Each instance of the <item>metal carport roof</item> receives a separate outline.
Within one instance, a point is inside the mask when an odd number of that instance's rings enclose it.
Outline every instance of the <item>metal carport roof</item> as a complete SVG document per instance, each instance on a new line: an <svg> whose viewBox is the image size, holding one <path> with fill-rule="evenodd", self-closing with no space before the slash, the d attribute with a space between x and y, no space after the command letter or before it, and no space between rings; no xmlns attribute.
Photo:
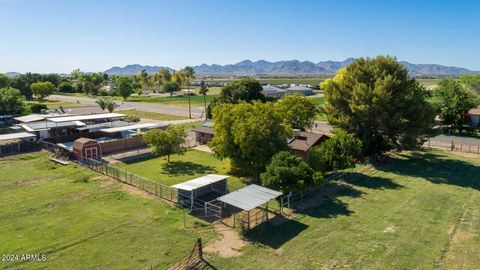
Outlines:
<svg viewBox="0 0 480 270"><path fill-rule="evenodd" d="M152 129L157 128L169 126L166 124L146 123L141 123L143 124L127 125L127 126L108 128L100 129L101 132L110 133L112 133L124 131L142 129Z"/></svg>
<svg viewBox="0 0 480 270"><path fill-rule="evenodd" d="M11 140L19 139L30 138L36 137L36 135L30 133L24 132L20 132L22 133L16 133L6 134L0 135L0 141Z"/></svg>
<svg viewBox="0 0 480 270"><path fill-rule="evenodd" d="M212 184L226 179L230 176L224 175L210 174L201 177L184 182L174 185L172 185L172 187L177 189L190 191Z"/></svg>
<svg viewBox="0 0 480 270"><path fill-rule="evenodd" d="M282 193L280 192L263 187L253 184L225 195L216 199L218 200L241 209L247 211L248 211L264 204L282 195Z"/></svg>

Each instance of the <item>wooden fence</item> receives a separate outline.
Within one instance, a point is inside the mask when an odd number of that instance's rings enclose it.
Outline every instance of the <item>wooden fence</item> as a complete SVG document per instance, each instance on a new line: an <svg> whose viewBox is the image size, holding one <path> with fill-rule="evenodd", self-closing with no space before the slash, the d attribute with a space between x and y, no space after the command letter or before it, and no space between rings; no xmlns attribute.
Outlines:
<svg viewBox="0 0 480 270"><path fill-rule="evenodd" d="M480 145L478 144L468 144L462 143L452 140L453 141L447 143L438 141L433 141L429 139L422 145L425 147L431 149L436 149L443 150L460 152L473 153L480 154Z"/></svg>

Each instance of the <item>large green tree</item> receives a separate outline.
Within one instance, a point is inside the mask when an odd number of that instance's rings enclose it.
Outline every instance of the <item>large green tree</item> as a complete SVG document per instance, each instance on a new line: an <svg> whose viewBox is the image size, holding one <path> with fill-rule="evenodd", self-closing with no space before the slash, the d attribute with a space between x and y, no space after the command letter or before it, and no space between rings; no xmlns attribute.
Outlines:
<svg viewBox="0 0 480 270"><path fill-rule="evenodd" d="M315 147L308 152L307 161L310 166L316 171L325 172L333 170L349 168L350 167L354 167L355 161L361 158L362 154L362 143L359 139L343 130L337 129L333 138L329 139L321 144L320 146Z"/></svg>
<svg viewBox="0 0 480 270"><path fill-rule="evenodd" d="M11 86L13 80L11 78L4 74L0 74L0 88L3 88Z"/></svg>
<svg viewBox="0 0 480 270"><path fill-rule="evenodd" d="M170 162L170 155L175 154L175 153L180 154L184 153L185 149L182 145L185 142L186 134L185 130L180 126L170 126L166 131L156 129L149 131L142 135L144 142L153 148L153 153L158 156L167 156L167 162Z"/></svg>
<svg viewBox="0 0 480 270"><path fill-rule="evenodd" d="M168 93L171 95L169 96L173 96L173 93L178 92L180 90L180 86L177 83L173 82L165 82L162 87L163 92Z"/></svg>
<svg viewBox="0 0 480 270"><path fill-rule="evenodd" d="M458 82L452 79L443 79L438 83L438 87L434 89L433 93L434 95L434 100L433 104L436 109L438 114L442 120L443 124L448 126L452 129L456 129L462 131L465 121L465 117L469 110L475 107L479 104L479 100L474 94L467 90Z"/></svg>
<svg viewBox="0 0 480 270"><path fill-rule="evenodd" d="M319 112L319 104L314 100L298 94L286 96L275 104L276 106L284 116L285 122L293 127L291 128L305 130L313 126L316 114Z"/></svg>
<svg viewBox="0 0 480 270"><path fill-rule="evenodd" d="M480 74L469 74L467 75L462 75L460 78L460 82L469 90L470 90L477 95L480 95Z"/></svg>
<svg viewBox="0 0 480 270"><path fill-rule="evenodd" d="M420 144L423 135L430 132L434 117L434 108L426 101L430 93L413 79L409 79L407 70L391 56L379 56L373 59L367 58L358 58L350 65L338 71L335 77L322 83L326 101L324 108L329 123L335 127L339 127L357 136L362 141L365 155L380 154L393 148L400 148L409 147Z"/></svg>
<svg viewBox="0 0 480 270"><path fill-rule="evenodd" d="M35 73L25 73L27 74L22 74L15 77L13 83L12 82L12 87L17 89L29 100L33 98L33 94L31 88L31 84L36 82L40 82L42 78L43 77L39 74Z"/></svg>
<svg viewBox="0 0 480 270"><path fill-rule="evenodd" d="M291 128L284 124L284 120L275 108L271 102L267 103L255 102L251 103L241 102L237 104L220 104L214 109L213 118L215 122L214 129L215 135L213 139L209 144L218 157L223 158L230 158L234 167L243 173L258 177L261 172L264 171L272 156L279 151L288 149L287 142L287 138L293 135Z"/></svg>
<svg viewBox="0 0 480 270"><path fill-rule="evenodd" d="M11 87L4 88L0 88L0 115L15 115L20 114L24 111L25 107L25 99L19 90Z"/></svg>
<svg viewBox="0 0 480 270"><path fill-rule="evenodd" d="M322 173L315 173L313 169L304 161L300 158L291 154L289 151L281 151L274 155L270 163L266 168L266 171L261 174L260 179L262 185L281 191L285 193L304 190L304 189L321 183L322 179Z"/></svg>
<svg viewBox="0 0 480 270"><path fill-rule="evenodd" d="M116 82L116 93L121 96L124 100L128 100L127 99L133 92L134 87L132 78L127 77L119 77Z"/></svg>
<svg viewBox="0 0 480 270"><path fill-rule="evenodd" d="M228 103L235 104L242 101L248 102L257 101L265 102L269 99L264 95L262 91L263 89L260 83L256 80L252 78L244 78L239 80L234 81L229 85L225 86L222 88L219 96L214 98L210 103L207 109L207 117L212 119L212 114L214 107L220 104Z"/></svg>
<svg viewBox="0 0 480 270"><path fill-rule="evenodd" d="M48 82L39 82L31 84L31 88L33 95L37 97L38 99L42 100L50 95L55 91L55 87L53 83L46 81Z"/></svg>

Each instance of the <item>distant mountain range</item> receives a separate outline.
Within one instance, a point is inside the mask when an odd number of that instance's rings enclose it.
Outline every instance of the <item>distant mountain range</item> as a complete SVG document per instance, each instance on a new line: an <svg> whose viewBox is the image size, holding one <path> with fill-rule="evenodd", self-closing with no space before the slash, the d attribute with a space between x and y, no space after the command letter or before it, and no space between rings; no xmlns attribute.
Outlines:
<svg viewBox="0 0 480 270"><path fill-rule="evenodd" d="M174 69L168 67L156 66L144 66L136 64L131 64L133 65L128 65L124 67L113 67L103 72L109 75L133 75L145 69L148 74L158 73L157 72L163 69L167 69L171 72L175 71L174 70Z"/></svg>
<svg viewBox="0 0 480 270"><path fill-rule="evenodd" d="M200 75L222 75L239 76L284 75L305 75L309 76L320 75L334 75L337 70L350 64L356 59L349 58L343 61L323 61L316 63L308 61L301 61L295 60L272 62L263 60L255 61L245 60L236 64L220 65L214 64L210 65L204 64L197 66L193 66L196 73ZM406 67L412 76L455 76L476 73L476 71L458 67L454 67L432 64L414 64L404 61L400 62ZM137 65L128 65L124 67L114 67L103 72L112 75L133 75L144 69L150 74L157 72L162 69L167 69L173 72L172 68L160 66L144 66L136 64Z"/></svg>
<svg viewBox="0 0 480 270"><path fill-rule="evenodd" d="M294 60L271 62L263 60L255 61L245 60L236 64L220 65L214 64L210 65L204 64L192 67L198 75L216 75L239 76L260 76L265 75L288 76L303 75L307 76L324 75L334 75L337 70L350 64L356 59L349 58L343 61L323 61L316 63L309 61L304 61ZM465 68L446 66L434 64L414 64L404 61L400 61L407 69L411 76L457 76L467 74L477 73L479 71L473 71ZM144 69L150 74L155 73L163 69L167 69L172 73L174 69L162 66L145 66L137 64L133 64L122 67L113 67L102 72L111 75L133 75ZM10 72L6 75L13 77L20 74L15 72Z"/></svg>

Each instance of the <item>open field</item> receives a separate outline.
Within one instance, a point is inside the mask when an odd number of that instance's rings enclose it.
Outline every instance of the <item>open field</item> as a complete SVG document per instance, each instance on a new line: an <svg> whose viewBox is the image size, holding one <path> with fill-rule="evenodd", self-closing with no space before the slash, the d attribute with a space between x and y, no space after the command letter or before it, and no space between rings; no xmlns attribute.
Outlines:
<svg viewBox="0 0 480 270"><path fill-rule="evenodd" d="M131 96L126 100L130 102L149 103L158 103L162 105L171 106L184 107L188 107L188 96L175 96L171 97L167 96ZM204 97L201 95L190 96L190 100L193 107L204 108ZM207 105L209 104L211 100L216 96L214 95L206 95ZM114 97L111 99L120 100L124 100L120 97Z"/></svg>
<svg viewBox="0 0 480 270"><path fill-rule="evenodd" d="M208 240L214 236L211 230L196 232L183 230L183 215L182 210L174 208L159 200L131 194L131 190L126 191L120 185L110 181L106 181L91 171L77 165L60 166L49 162L46 152L20 155L0 160L0 170L2 174L0 181L0 254L47 254L47 262L27 262L17 263L0 261L0 269L106 269L164 269L171 265L190 251L196 238L200 236Z"/></svg>
<svg viewBox="0 0 480 270"><path fill-rule="evenodd" d="M232 259L211 257L211 262L226 269L476 269L480 268L480 211L478 207L480 203L480 162L477 157L471 158L459 157L436 151L402 154L368 174L359 174L333 197L327 199L321 204L300 213L291 221L252 237L260 245L248 245L244 250L242 256Z"/></svg>
<svg viewBox="0 0 480 270"><path fill-rule="evenodd" d="M36 100L27 102L27 104L30 103L36 103L45 104L48 108L49 109L53 110L61 106L64 108L75 107L81 107L86 105L79 103L68 102L64 101L53 100L45 99L47 100L40 101Z"/></svg>
<svg viewBox="0 0 480 270"><path fill-rule="evenodd" d="M433 89L437 87L438 83L441 79L417 79L418 82L422 85L428 89L432 90Z"/></svg>
<svg viewBox="0 0 480 270"><path fill-rule="evenodd" d="M172 155L170 164L166 162L166 157L157 157L142 159L134 159L124 163L116 164L116 166L124 168L128 171L158 182L168 185L172 185L211 173L222 174L229 174L231 168L229 159L221 160L217 159L210 153L194 150L189 150L183 155ZM235 190L245 186L244 180L233 176L229 178L228 183L230 190Z"/></svg>
<svg viewBox="0 0 480 270"><path fill-rule="evenodd" d="M364 173L355 173L329 197L324 197L319 203L300 211L290 220L276 227L261 228L247 236L251 242L243 248L240 256L226 258L210 253L206 254L207 261L219 269L479 269L480 252L480 162L476 154L469 157L438 151L403 152L394 156L372 170ZM107 181L90 171L76 165L61 166L50 163L45 152L0 159L1 178L0 183L0 254L47 253L48 261L15 264L0 261L0 269L19 268L28 269L93 268L136 269L143 268L164 269L187 253L198 236L202 236L207 243L216 236L208 229L200 233L182 229L182 213L159 200L132 195L118 184ZM209 153L189 151L183 156L173 156L171 166L160 157L121 165L131 171L148 177L174 183L212 172L226 173L230 170L228 162L214 159ZM244 186L242 179L233 178L230 182L232 188Z"/></svg>
<svg viewBox="0 0 480 270"><path fill-rule="evenodd" d="M125 114L129 116L134 116L139 118L143 120L143 119L147 119L160 121L177 120L188 119L188 117L179 116L175 115L150 112L135 110L126 110L122 111L115 111L118 113Z"/></svg>

